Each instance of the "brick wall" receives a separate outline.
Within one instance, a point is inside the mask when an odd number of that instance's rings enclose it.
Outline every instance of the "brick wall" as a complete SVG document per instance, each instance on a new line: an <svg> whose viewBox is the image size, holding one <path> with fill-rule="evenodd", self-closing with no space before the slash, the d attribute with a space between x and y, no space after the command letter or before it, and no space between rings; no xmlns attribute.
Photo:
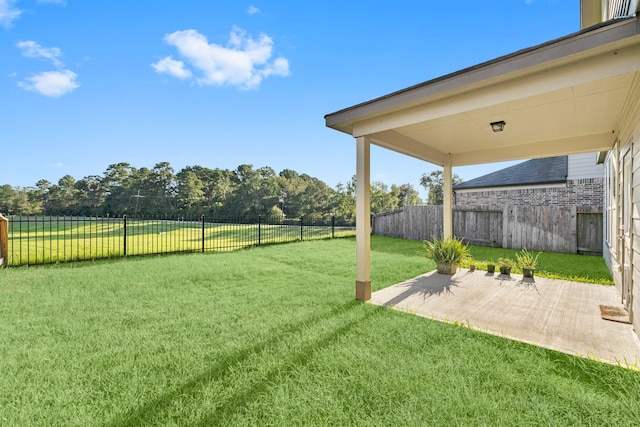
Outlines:
<svg viewBox="0 0 640 427"><path fill-rule="evenodd" d="M559 187L504 190L486 190L470 192L456 192L456 205L461 206L490 205L531 205L538 206L553 205L568 206L575 205L584 206L603 207L603 178L568 180L566 186Z"/></svg>

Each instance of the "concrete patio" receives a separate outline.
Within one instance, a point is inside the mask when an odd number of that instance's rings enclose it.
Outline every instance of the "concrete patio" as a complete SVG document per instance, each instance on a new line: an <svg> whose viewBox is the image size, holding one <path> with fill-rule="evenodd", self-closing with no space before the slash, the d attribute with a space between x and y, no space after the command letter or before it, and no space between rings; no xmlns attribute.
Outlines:
<svg viewBox="0 0 640 427"><path fill-rule="evenodd" d="M514 274L510 276L460 269L454 276L441 275L434 271L373 293L370 302L442 321L462 323L475 329L520 341L575 355L591 357L610 363L619 363L623 366L640 364L640 341L629 324L602 319L599 305L622 307L620 297L615 287L541 278L530 279Z"/></svg>

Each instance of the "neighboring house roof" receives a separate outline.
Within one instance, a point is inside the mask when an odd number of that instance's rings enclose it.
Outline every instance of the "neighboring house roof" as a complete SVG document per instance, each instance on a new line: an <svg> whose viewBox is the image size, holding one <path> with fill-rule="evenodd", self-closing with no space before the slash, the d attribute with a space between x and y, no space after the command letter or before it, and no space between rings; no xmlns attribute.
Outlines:
<svg viewBox="0 0 640 427"><path fill-rule="evenodd" d="M560 183L566 182L568 171L568 156L551 157L529 160L468 181L454 186L454 190L494 187L533 185L538 185Z"/></svg>

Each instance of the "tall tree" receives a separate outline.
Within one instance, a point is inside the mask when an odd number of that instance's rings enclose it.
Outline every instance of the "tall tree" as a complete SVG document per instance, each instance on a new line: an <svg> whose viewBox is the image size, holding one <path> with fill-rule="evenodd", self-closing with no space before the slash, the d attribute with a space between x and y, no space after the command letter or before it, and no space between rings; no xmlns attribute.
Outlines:
<svg viewBox="0 0 640 427"><path fill-rule="evenodd" d="M442 170L435 170L429 174L423 173L419 183L429 192L427 202L430 205L443 205L443 186L444 176ZM456 185L462 183L463 181L457 174L453 174L452 179L452 185Z"/></svg>
<svg viewBox="0 0 640 427"><path fill-rule="evenodd" d="M226 214L224 207L227 198L231 196L237 183L233 172L227 169L223 170L218 168L212 169L200 166L188 166L179 171L176 177L178 183L177 192L177 196L178 200L190 199L194 201L192 196L185 196L180 194L180 192L189 188L181 187L181 183L186 179L184 174L193 173L197 179L201 182L202 186L201 190L203 194L197 203L200 205L201 213L209 216L222 215ZM193 204L191 209L196 208Z"/></svg>
<svg viewBox="0 0 640 427"><path fill-rule="evenodd" d="M410 184L406 183L399 186L393 185L391 187L391 192L397 200L397 207L410 206L417 205L422 203L422 201L417 190Z"/></svg>
<svg viewBox="0 0 640 427"><path fill-rule="evenodd" d="M42 215L48 214L48 209L47 211L49 194L51 184L48 180L42 179L36 182L35 196L39 199L42 207L41 211Z"/></svg>
<svg viewBox="0 0 640 427"><path fill-rule="evenodd" d="M176 193L176 184L175 180L174 169L170 166L169 162L161 162L153 166L153 180L152 185L153 191L153 195L152 199L153 203L153 209L157 214L172 215L174 212L175 206L174 202Z"/></svg>
<svg viewBox="0 0 640 427"><path fill-rule="evenodd" d="M102 213L101 210L105 200L105 190L102 184L102 177L95 175L92 175L85 177L75 183L75 187L77 191L77 208L79 213L85 215L89 214L94 215L98 215Z"/></svg>
<svg viewBox="0 0 640 427"><path fill-rule="evenodd" d="M11 211L16 214L25 215L34 215L40 213L41 209L41 204L37 201L33 204L33 199L29 197L32 192L30 188L20 188L15 194L12 201Z"/></svg>
<svg viewBox="0 0 640 427"><path fill-rule="evenodd" d="M103 175L103 183L106 194L103 212L108 215L113 215L117 216L125 214L129 212L133 212L131 204L131 195L129 190L132 184L131 174L136 172L136 169L126 162L109 165Z"/></svg>
<svg viewBox="0 0 640 427"><path fill-rule="evenodd" d="M77 209L77 191L75 187L76 180L72 176L67 174L58 180L58 183L51 186L49 190L48 210L53 214L58 215L75 215L79 213Z"/></svg>
<svg viewBox="0 0 640 427"><path fill-rule="evenodd" d="M278 204L281 195L281 191L277 181L275 171L269 167L264 167L254 170L252 165L242 164L234 172L238 184L235 192L226 205L229 214L237 216L248 216L269 215Z"/></svg>
<svg viewBox="0 0 640 427"><path fill-rule="evenodd" d="M177 175L177 195L178 211L191 217L198 215L202 215L204 212L204 205L205 195L203 182L193 170L182 170Z"/></svg>
<svg viewBox="0 0 640 427"><path fill-rule="evenodd" d="M325 183L318 179L305 174L301 175L307 184L305 189L301 196L302 200L302 210L301 215L327 215L332 213L333 209L331 204L334 196L334 190Z"/></svg>
<svg viewBox="0 0 640 427"><path fill-rule="evenodd" d="M13 204L18 192L18 191L6 183L5 185L0 186L0 213L15 213L13 209Z"/></svg>
<svg viewBox="0 0 640 427"><path fill-rule="evenodd" d="M355 221L356 207L356 176L354 175L349 182L345 185L341 183L337 183L333 204L335 216L345 221L350 222Z"/></svg>
<svg viewBox="0 0 640 427"><path fill-rule="evenodd" d="M388 188L385 184L379 181L372 181L370 188L370 208L371 214L374 214L392 210L398 207L398 199Z"/></svg>

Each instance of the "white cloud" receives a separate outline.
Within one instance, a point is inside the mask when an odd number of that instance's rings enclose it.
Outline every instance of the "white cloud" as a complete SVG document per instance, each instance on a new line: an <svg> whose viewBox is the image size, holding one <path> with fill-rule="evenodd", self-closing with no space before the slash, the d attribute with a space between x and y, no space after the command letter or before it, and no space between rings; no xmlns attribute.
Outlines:
<svg viewBox="0 0 640 427"><path fill-rule="evenodd" d="M51 167L57 169L64 168L64 164L62 162L58 162L56 163L51 165Z"/></svg>
<svg viewBox="0 0 640 427"><path fill-rule="evenodd" d="M247 12L249 15L253 15L259 13L260 11L260 9L252 5L250 5L247 10Z"/></svg>
<svg viewBox="0 0 640 427"><path fill-rule="evenodd" d="M170 55L153 64L151 64L155 71L159 73L165 73L178 78L183 79L190 78L192 75L191 71L185 68L183 61L174 60Z"/></svg>
<svg viewBox="0 0 640 427"><path fill-rule="evenodd" d="M245 89L252 89L258 87L264 78L271 76L286 76L290 75L288 60L282 57L271 60L272 54L273 42L271 38L263 34L256 40L246 34L244 30L234 26L230 34L227 47L212 43L210 44L205 36L193 29L175 32L164 36L164 42L177 48L178 52L188 63L198 75L195 80L200 85L232 85L239 86ZM169 70L160 71L155 67L160 65L161 61L153 65L156 71L172 74ZM178 69L183 73L188 71L183 64Z"/></svg>
<svg viewBox="0 0 640 427"><path fill-rule="evenodd" d="M63 70L61 71L53 71L43 72L25 79L25 81L17 83L19 86L26 90L37 92L43 95L51 97L58 97L70 92L71 92L81 85L76 81L77 75L69 70Z"/></svg>
<svg viewBox="0 0 640 427"><path fill-rule="evenodd" d="M0 24L6 28L10 27L12 22L19 17L22 11L14 7L15 0L0 0Z"/></svg>
<svg viewBox="0 0 640 427"><path fill-rule="evenodd" d="M26 57L35 58L43 58L48 59L52 61L53 65L58 66L62 66L62 62L58 58L62 56L62 53L60 49L56 47L46 48L40 45L34 41L29 40L19 42L15 45L22 51L22 55Z"/></svg>
<svg viewBox="0 0 640 427"><path fill-rule="evenodd" d="M42 72L26 78L22 81L18 82L18 86L26 90L36 92L49 97L58 97L71 92L80 86L77 80L78 75L70 70L60 70L63 65L59 58L62 56L61 50L56 47L46 48L31 40L18 42L16 45L21 51L23 56L31 58L42 58L50 60L59 70Z"/></svg>

